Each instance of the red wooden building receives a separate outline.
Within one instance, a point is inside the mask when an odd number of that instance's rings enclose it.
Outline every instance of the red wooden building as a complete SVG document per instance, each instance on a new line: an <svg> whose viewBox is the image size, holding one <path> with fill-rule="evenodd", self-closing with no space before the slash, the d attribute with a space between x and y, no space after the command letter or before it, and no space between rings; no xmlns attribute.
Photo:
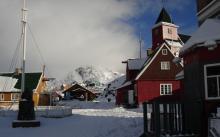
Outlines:
<svg viewBox="0 0 220 137"><path fill-rule="evenodd" d="M185 118L185 122L186 130L189 130L202 137L208 137L208 119L212 114L216 113L217 109L220 105L220 28L220 19L218 18L220 15L220 1L216 0L198 0L198 13L197 13L199 24L201 25L181 50L179 55L184 58L184 92L185 90L184 98ZM187 113L189 111L192 113Z"/></svg>
<svg viewBox="0 0 220 137"><path fill-rule="evenodd" d="M116 99L116 104L121 105L134 105L142 103L146 101L150 101L156 98L163 96L170 96L176 93L181 92L181 84L179 80L176 80L176 75L183 70L183 66L181 62L176 64L172 62L174 58L179 56L179 51L184 43L188 38L187 36L178 34L178 26L173 23L167 11L163 8L161 11L159 16L155 24L152 29L152 47L149 51L148 57L145 59L134 59L123 62L127 64L126 71L126 82L118 89Z"/></svg>

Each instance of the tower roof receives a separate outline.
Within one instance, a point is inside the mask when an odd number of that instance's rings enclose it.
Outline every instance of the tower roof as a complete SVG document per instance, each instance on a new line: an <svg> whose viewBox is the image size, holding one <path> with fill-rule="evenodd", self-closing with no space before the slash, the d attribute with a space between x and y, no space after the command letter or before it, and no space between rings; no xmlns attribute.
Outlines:
<svg viewBox="0 0 220 137"><path fill-rule="evenodd" d="M159 17L158 17L156 22L154 23L156 24L160 22L163 22L172 23L171 17L170 16L166 10L164 9L166 8L162 8L161 13L160 11Z"/></svg>

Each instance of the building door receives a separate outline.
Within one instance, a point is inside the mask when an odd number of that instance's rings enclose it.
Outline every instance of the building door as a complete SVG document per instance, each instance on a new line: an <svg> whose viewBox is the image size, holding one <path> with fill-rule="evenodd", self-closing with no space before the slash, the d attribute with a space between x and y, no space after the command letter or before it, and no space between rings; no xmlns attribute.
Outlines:
<svg viewBox="0 0 220 137"><path fill-rule="evenodd" d="M129 90L128 93L128 104L133 105L134 103L134 90Z"/></svg>

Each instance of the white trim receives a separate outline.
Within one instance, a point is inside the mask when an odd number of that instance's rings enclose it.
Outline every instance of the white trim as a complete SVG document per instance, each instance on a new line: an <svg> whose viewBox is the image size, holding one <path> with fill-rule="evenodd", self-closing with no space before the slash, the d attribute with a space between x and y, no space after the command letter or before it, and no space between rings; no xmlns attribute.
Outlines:
<svg viewBox="0 0 220 137"><path fill-rule="evenodd" d="M205 99L208 100L213 100L220 99L220 94L219 83L219 79L218 79L220 76L219 75L215 75L217 76L217 83L218 97L208 97L208 91L207 78L210 78L214 76L207 76L207 67L218 66L220 66L220 63L213 63L215 64L210 64L204 65L204 76L205 90Z"/></svg>
<svg viewBox="0 0 220 137"><path fill-rule="evenodd" d="M162 25L167 26L178 28L179 26L176 25L171 23L165 22L162 22L155 24L152 29L156 28L157 27Z"/></svg>
<svg viewBox="0 0 220 137"><path fill-rule="evenodd" d="M16 100L14 101L0 101L0 103L15 103L13 102L17 103L20 102Z"/></svg>
<svg viewBox="0 0 220 137"><path fill-rule="evenodd" d="M165 42L160 46L160 47L158 51L157 52L150 61L149 63L147 60L147 65L143 68L145 69L142 69L140 73L139 73L135 79L136 80L138 80L141 76L146 70L154 60L160 52L163 47L165 46L171 54L174 58L175 57ZM180 62L179 64L182 66L183 66Z"/></svg>

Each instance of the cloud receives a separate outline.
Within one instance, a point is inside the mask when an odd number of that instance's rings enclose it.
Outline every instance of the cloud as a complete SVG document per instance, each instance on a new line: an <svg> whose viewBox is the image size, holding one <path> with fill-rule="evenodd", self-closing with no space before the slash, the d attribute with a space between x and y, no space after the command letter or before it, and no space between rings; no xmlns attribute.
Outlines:
<svg viewBox="0 0 220 137"><path fill-rule="evenodd" d="M34 39L31 38L31 34L28 30L27 71L40 71L42 62L37 49L35 46L34 40L36 40L51 75L55 77L61 78L70 71L79 66L87 65L91 65L108 68L117 71L122 71L125 67L120 61L130 58L138 57L138 43L137 38L134 33L134 28L122 20L135 16L137 7L132 1L126 0L79 0L28 0L28 20L31 30L34 35ZM8 71L8 67L19 38L19 34L21 29L20 20L20 9L22 1L12 0L13 1L4 0L0 0L0 18L1 16L0 25L0 71Z"/></svg>

